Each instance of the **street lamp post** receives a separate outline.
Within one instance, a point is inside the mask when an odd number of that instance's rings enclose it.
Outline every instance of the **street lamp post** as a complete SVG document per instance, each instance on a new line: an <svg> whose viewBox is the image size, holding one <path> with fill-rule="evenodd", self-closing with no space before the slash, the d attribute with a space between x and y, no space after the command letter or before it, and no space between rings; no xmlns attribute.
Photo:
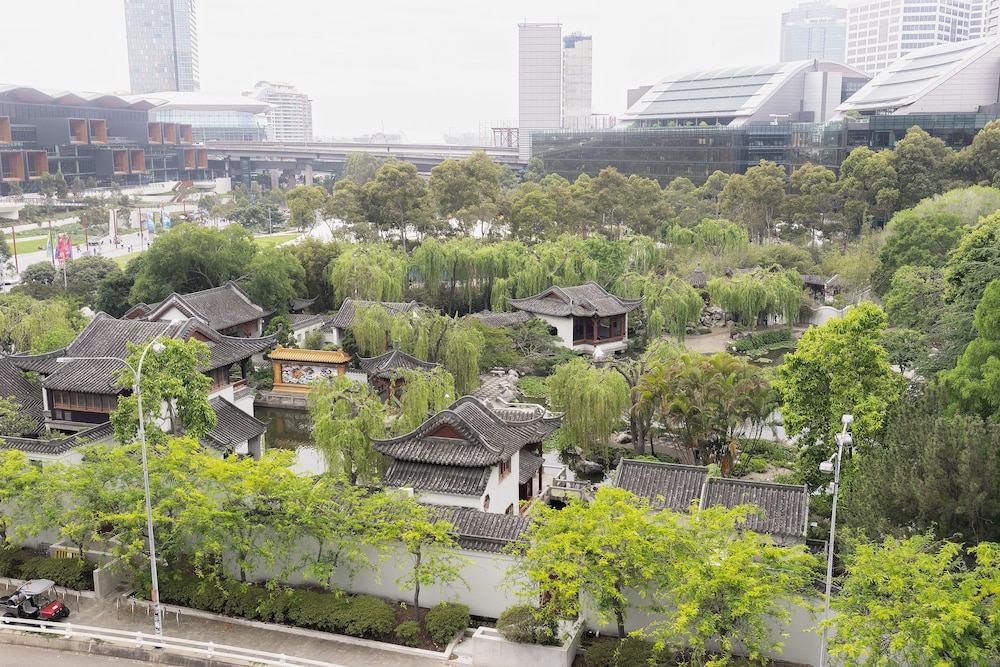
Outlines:
<svg viewBox="0 0 1000 667"><path fill-rule="evenodd" d="M147 344L140 355L137 367L133 367L126 359L110 356L60 357L57 362L67 362L81 360L105 360L116 361L129 368L134 377L133 392L137 399L138 423L138 434L141 445L141 459L143 475L144 496L151 577L151 595L153 606L154 633L157 637L162 636L162 617L158 589L158 582L150 487L145 426L142 405L140 381L143 363L147 353L151 350L156 354L163 352L167 347L156 338Z"/></svg>
<svg viewBox="0 0 1000 667"><path fill-rule="evenodd" d="M834 436L838 446L837 452L829 459L820 463L820 470L825 473L834 472L833 493L830 534L828 546L826 578L825 585L824 620L821 643L820 667L826 667L827 649L827 638L828 628L826 624L829 618L832 583L837 502L839 493L839 479L841 467L841 462L845 446L851 447L853 443L852 437L847 431L848 426L853 423L853 416L846 414L842 416L843 427L841 433Z"/></svg>

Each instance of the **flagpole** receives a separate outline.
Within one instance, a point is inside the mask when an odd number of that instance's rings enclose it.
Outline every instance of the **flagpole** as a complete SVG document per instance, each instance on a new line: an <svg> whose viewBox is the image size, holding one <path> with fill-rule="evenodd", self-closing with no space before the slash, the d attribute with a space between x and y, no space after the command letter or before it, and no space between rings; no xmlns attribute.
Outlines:
<svg viewBox="0 0 1000 667"><path fill-rule="evenodd" d="M12 223L11 229L13 248L13 252L15 264L15 273L19 273L19 269L17 253L16 240L14 226Z"/></svg>

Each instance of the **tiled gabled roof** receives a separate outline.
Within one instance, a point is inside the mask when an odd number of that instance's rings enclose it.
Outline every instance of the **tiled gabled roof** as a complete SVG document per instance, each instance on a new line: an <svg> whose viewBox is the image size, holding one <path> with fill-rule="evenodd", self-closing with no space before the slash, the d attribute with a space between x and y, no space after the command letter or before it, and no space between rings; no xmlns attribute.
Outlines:
<svg viewBox="0 0 1000 667"><path fill-rule="evenodd" d="M420 306L415 300L407 303L401 302L381 302L358 300L347 298L336 315L322 327L324 331L331 331L335 328L342 329L353 326L357 307L364 306L380 306L392 314L403 314L418 310Z"/></svg>
<svg viewBox="0 0 1000 667"><path fill-rule="evenodd" d="M216 330L224 330L237 325L256 321L268 314L264 309L253 303L247 294L233 281L228 281L225 285L184 295L174 293L159 303L146 306L145 318L151 321L156 321L171 309L176 308L189 317L196 318Z"/></svg>
<svg viewBox="0 0 1000 667"><path fill-rule="evenodd" d="M384 379L393 379L399 377L403 371L410 370L430 371L439 367L439 364L426 362L397 349L393 349L386 353L372 358L358 358L358 364L369 377L376 377Z"/></svg>
<svg viewBox="0 0 1000 667"><path fill-rule="evenodd" d="M466 396L432 417L411 433L385 440L373 440L373 448L396 460L466 467L480 467L489 466L511 458L513 454L527 444L540 442L561 424L561 416L539 416L528 421L506 422L477 398ZM443 428L461 437L440 437L432 434Z"/></svg>
<svg viewBox="0 0 1000 667"><path fill-rule="evenodd" d="M42 412L41 392L39 387L25 376L23 370L15 365L9 357L0 357L0 398L13 397L20 406L20 414L34 420L37 429L28 434L31 435L37 434L42 428L43 419Z"/></svg>
<svg viewBox="0 0 1000 667"><path fill-rule="evenodd" d="M529 520L519 515L512 515L484 512L469 508L450 508L434 506L433 510L438 513L439 518L453 525L452 532L459 546L469 550L488 552L500 552L510 543L523 540L530 524Z"/></svg>
<svg viewBox="0 0 1000 667"><path fill-rule="evenodd" d="M808 520L809 494L806 485L792 485L727 478L709 478L707 482L701 504L704 508L719 505L731 508L745 504L752 504L764 510L764 516L749 515L744 525L747 529L761 533L799 538L804 538L808 529Z"/></svg>
<svg viewBox="0 0 1000 667"><path fill-rule="evenodd" d="M113 425L109 422L101 424L67 437L45 440L26 438L0 437L0 449L16 449L26 453L58 456L78 446L111 441L114 433Z"/></svg>
<svg viewBox="0 0 1000 667"><path fill-rule="evenodd" d="M390 466L384 478L385 485L400 488L412 488L417 491L423 491L470 496L481 496L488 484L491 467L466 467L438 465L396 460Z"/></svg>
<svg viewBox="0 0 1000 667"><path fill-rule="evenodd" d="M749 516L744 526L752 531L804 539L807 530L809 497L807 487L727 478L708 478L707 468L702 467L623 459L615 473L614 486L625 489L646 500L655 508L665 508L686 513L693 501L698 500L700 507L724 506L730 508L745 504L753 504L765 511L765 517Z"/></svg>
<svg viewBox="0 0 1000 667"><path fill-rule="evenodd" d="M641 304L642 299L624 299L611 294L595 282L588 282L583 285L572 287L550 287L537 295L523 299L510 299L509 303L513 308L533 313L558 317L588 317L592 316L601 317L625 314L638 308Z"/></svg>
<svg viewBox="0 0 1000 667"><path fill-rule="evenodd" d="M247 441L259 436L266 432L267 424L253 417L221 397L214 397L209 402L210 406L215 414L217 419L215 427L208 433L206 437L210 444L222 445L225 450L232 451L235 444Z"/></svg>
<svg viewBox="0 0 1000 667"><path fill-rule="evenodd" d="M543 464L543 458L526 449L522 449L519 455L519 477L518 481L519 485L526 483L536 475Z"/></svg>
<svg viewBox="0 0 1000 667"><path fill-rule="evenodd" d="M517 310L510 312L499 312L483 311L467 315L464 317L479 319L485 326L494 327L512 326L524 323L535 317L532 313L522 310Z"/></svg>
<svg viewBox="0 0 1000 667"><path fill-rule="evenodd" d="M678 512L687 512L692 502L701 498L704 485L708 477L707 468L700 466L692 466L623 459L615 473L613 484L617 487L624 489L649 502L651 507L658 509L666 508Z"/></svg>

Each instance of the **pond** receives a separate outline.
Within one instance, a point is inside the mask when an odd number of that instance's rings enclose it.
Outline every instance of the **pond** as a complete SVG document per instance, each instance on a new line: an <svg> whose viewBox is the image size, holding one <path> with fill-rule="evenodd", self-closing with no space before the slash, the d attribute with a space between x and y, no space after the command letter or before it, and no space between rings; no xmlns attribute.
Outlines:
<svg viewBox="0 0 1000 667"><path fill-rule="evenodd" d="M270 407L255 406L254 417L268 423L265 439L267 448L293 450L295 454L294 471L307 474L320 474L326 471L326 464L324 456L314 445L311 435L313 425L308 412Z"/></svg>

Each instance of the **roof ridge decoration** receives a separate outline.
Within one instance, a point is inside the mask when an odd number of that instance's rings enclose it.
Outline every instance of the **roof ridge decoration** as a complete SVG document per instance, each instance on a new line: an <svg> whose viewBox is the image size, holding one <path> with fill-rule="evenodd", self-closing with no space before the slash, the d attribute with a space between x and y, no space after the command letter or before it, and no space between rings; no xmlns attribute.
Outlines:
<svg viewBox="0 0 1000 667"><path fill-rule="evenodd" d="M375 444L389 445L415 439L435 438L445 440L443 436L435 436L429 435L443 425L451 426L457 431L464 436L467 441L474 445L481 447L491 453L498 456L504 453L503 448L487 442L474 426L469 424L460 414L449 407L435 414L411 432L393 438L381 440L374 439L370 440Z"/></svg>

